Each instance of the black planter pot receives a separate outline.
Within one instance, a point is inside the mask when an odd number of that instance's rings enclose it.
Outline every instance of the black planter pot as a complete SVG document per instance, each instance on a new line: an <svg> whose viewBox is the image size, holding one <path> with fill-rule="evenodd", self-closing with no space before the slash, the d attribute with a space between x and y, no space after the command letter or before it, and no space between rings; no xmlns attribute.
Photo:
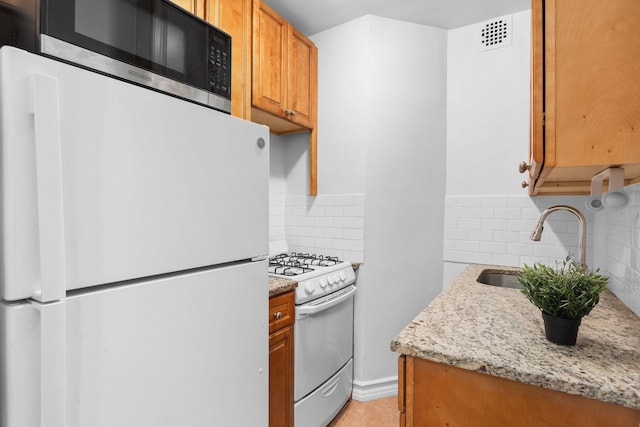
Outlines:
<svg viewBox="0 0 640 427"><path fill-rule="evenodd" d="M546 339L552 342L561 345L569 345L567 346L575 345L579 327L581 323L581 319L566 319L554 317L542 312L542 316L544 321Z"/></svg>

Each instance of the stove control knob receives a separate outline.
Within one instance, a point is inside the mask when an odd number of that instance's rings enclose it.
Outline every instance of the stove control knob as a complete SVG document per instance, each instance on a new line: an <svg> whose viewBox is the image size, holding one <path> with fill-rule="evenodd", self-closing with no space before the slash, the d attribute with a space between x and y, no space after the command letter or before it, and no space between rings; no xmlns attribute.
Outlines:
<svg viewBox="0 0 640 427"><path fill-rule="evenodd" d="M309 295L311 295L315 290L312 283L310 282L306 282L304 285L304 289L306 294Z"/></svg>
<svg viewBox="0 0 640 427"><path fill-rule="evenodd" d="M327 287L328 283L326 278L321 278L319 282L320 283L320 287L323 289Z"/></svg>
<svg viewBox="0 0 640 427"><path fill-rule="evenodd" d="M340 271L339 274L340 280L342 280L342 281L346 280L346 273L344 271Z"/></svg>
<svg viewBox="0 0 640 427"><path fill-rule="evenodd" d="M330 279L333 284L337 284L339 281L338 276L335 274L331 274L330 277Z"/></svg>

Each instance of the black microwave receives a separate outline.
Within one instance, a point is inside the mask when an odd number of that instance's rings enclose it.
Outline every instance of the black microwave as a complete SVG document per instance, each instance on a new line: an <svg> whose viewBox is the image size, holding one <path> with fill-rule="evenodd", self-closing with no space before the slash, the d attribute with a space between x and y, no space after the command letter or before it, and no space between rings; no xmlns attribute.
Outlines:
<svg viewBox="0 0 640 427"><path fill-rule="evenodd" d="M10 45L77 65L217 109L229 113L231 109L231 37L227 34L167 0L0 0L0 45Z"/></svg>

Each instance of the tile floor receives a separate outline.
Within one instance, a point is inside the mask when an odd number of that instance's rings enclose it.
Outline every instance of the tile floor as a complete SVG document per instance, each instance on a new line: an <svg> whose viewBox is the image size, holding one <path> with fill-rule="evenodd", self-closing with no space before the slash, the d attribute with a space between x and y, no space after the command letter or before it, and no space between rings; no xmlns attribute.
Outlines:
<svg viewBox="0 0 640 427"><path fill-rule="evenodd" d="M399 427L399 415L396 396L365 402L361 402L352 400L348 402L342 410L330 424L328 427Z"/></svg>

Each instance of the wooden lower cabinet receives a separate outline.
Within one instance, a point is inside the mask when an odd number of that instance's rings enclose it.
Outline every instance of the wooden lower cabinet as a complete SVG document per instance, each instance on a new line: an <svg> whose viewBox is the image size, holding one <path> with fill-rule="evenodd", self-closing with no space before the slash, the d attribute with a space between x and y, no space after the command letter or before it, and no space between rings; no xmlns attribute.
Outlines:
<svg viewBox="0 0 640 427"><path fill-rule="evenodd" d="M294 292L289 292L269 299L269 330L270 334L269 339L269 427L292 427L294 423L293 388L294 350L293 346L294 334Z"/></svg>
<svg viewBox="0 0 640 427"><path fill-rule="evenodd" d="M586 426L593 427L638 427L640 423L640 411L626 407L543 388L451 366L403 355L399 359L399 393L400 427L420 427L441 426L472 427L525 426L548 427Z"/></svg>

